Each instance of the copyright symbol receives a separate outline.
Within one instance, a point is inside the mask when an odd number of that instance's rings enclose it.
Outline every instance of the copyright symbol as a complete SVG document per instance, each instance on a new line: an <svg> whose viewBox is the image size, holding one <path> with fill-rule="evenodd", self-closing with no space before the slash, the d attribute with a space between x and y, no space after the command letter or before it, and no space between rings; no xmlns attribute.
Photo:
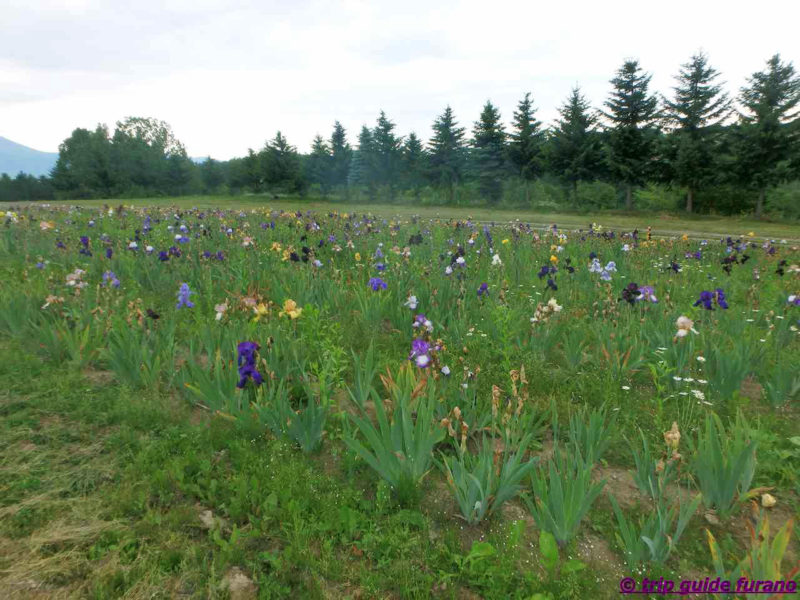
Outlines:
<svg viewBox="0 0 800 600"><path fill-rule="evenodd" d="M635 591L636 587L636 581L631 577L626 577L620 580L620 592L624 594L631 593Z"/></svg>

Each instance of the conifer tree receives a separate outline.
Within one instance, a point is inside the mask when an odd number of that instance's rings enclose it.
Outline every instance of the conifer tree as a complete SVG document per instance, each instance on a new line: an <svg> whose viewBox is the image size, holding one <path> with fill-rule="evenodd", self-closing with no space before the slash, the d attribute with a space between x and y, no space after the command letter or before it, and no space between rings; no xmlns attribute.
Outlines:
<svg viewBox="0 0 800 600"><path fill-rule="evenodd" d="M466 146L464 140L464 128L458 126L450 106L447 106L444 112L433 122L433 135L429 143L429 162L431 178L434 184L447 188L450 202L454 203L456 187L463 179L466 162Z"/></svg>
<svg viewBox="0 0 800 600"><path fill-rule="evenodd" d="M332 158L330 150L326 142L320 135L316 135L312 143L312 149L310 155L307 157L305 165L306 177L310 183L320 185L322 194L326 195L329 189L331 182Z"/></svg>
<svg viewBox="0 0 800 600"><path fill-rule="evenodd" d="M509 160L525 183L526 201L530 205L530 190L529 183L541 176L544 166L543 154L544 140L544 135L540 128L542 123L535 119L536 110L530 97L530 93L526 93L524 97L519 103L512 120L512 130L509 136L508 150Z"/></svg>
<svg viewBox="0 0 800 600"><path fill-rule="evenodd" d="M406 139L402 149L402 165L404 176L404 183L407 188L412 190L416 198L419 198L420 189L424 184L427 156L424 148L418 136L412 131Z"/></svg>
<svg viewBox="0 0 800 600"><path fill-rule="evenodd" d="M502 194L502 187L504 176L508 174L508 166L506 160L506 136L499 111L491 102L487 101L482 111L479 119L474 125L472 146L473 150L472 159L472 168L477 179L481 193L494 203L498 202Z"/></svg>
<svg viewBox="0 0 800 600"><path fill-rule="evenodd" d="M657 130L654 125L658 116L656 97L648 92L651 76L643 72L637 60L626 60L611 82L613 89L609 98L605 104L609 111L603 113L610 123L608 146L608 161L612 176L625 187L625 209L631 209L633 187L644 184L651 168Z"/></svg>
<svg viewBox="0 0 800 600"><path fill-rule="evenodd" d="M597 116L592 113L589 103L581 93L579 87L575 87L566 101L559 109L560 119L557 120L551 139L550 165L552 169L570 187L573 202L577 201L578 183L582 181L592 181L598 178L602 172L604 156L600 134L597 130Z"/></svg>
<svg viewBox="0 0 800 600"><path fill-rule="evenodd" d="M390 198L394 197L398 181L401 156L402 139L394 134L395 124L389 120L384 111L381 111L372 134L372 144L374 156L375 180L377 184L388 188Z"/></svg>
<svg viewBox="0 0 800 600"><path fill-rule="evenodd" d="M348 172L352 156L352 150L346 138L346 131L339 121L335 121L333 130L329 142L329 146L332 158L330 172L330 186L343 186L347 184L348 180Z"/></svg>
<svg viewBox="0 0 800 600"><path fill-rule="evenodd" d="M744 109L740 114L740 125L737 145L739 178L742 182L758 191L756 216L762 216L767 190L791 177L793 169L793 160L797 160L797 148L800 143L800 80L791 62L785 64L778 53L768 60L766 70L754 73L748 80L748 85L741 89L740 101Z"/></svg>
<svg viewBox="0 0 800 600"><path fill-rule="evenodd" d="M672 150L668 168L671 180L687 190L686 211L691 213L693 209L695 192L705 186L714 182L720 171L717 148L723 120L730 114L730 102L721 85L714 83L720 74L708 64L708 57L701 52L692 56L689 62L683 65L676 79L678 84L674 88L674 99L665 101L667 125L675 128L671 135Z"/></svg>

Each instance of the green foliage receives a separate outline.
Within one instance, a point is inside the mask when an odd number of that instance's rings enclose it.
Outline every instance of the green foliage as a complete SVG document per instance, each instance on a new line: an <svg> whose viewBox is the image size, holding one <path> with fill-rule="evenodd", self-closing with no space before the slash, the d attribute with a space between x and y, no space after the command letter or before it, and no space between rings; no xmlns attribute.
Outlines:
<svg viewBox="0 0 800 600"><path fill-rule="evenodd" d="M570 444L585 458L587 464L593 465L599 461L609 446L616 433L616 415L610 418L605 408L589 410L585 407L570 416L568 434Z"/></svg>
<svg viewBox="0 0 800 600"><path fill-rule="evenodd" d="M363 437L364 443L348 432L344 439L346 444L388 483L402 505L409 505L417 500L420 483L431 467L433 448L444 437L444 431L433 422L436 403L433 388L417 389L415 379L409 370L400 371L399 381L388 379L387 384L391 397L391 416L387 411L377 391L372 389L370 394L373 401L377 426L372 421L366 409L362 407L360 415L348 415Z"/></svg>
<svg viewBox="0 0 800 600"><path fill-rule="evenodd" d="M629 440L629 443L634 461L635 469L633 473L633 479L638 488L656 502L663 498L669 485L677 478L677 462L668 458L667 460L659 460L656 455L651 452L650 446L643 432L639 430L642 447L641 455Z"/></svg>
<svg viewBox="0 0 800 600"><path fill-rule="evenodd" d="M757 443L751 439L749 426L740 412L727 431L720 418L712 412L706 416L704 429L698 432L697 441L688 439L694 455L691 466L700 488L705 506L710 509L715 509L722 518L728 516L738 503L759 492L749 488L755 473Z"/></svg>
<svg viewBox="0 0 800 600"><path fill-rule="evenodd" d="M485 437L477 455L465 452L450 457L442 456L441 470L446 474L448 483L456 498L462 517L467 523L474 524L494 513L507 501L515 497L522 487L519 483L528 475L535 464L534 460L522 461L531 440L531 436L525 436L513 452L507 449L497 452Z"/></svg>
<svg viewBox="0 0 800 600"><path fill-rule="evenodd" d="M696 512L701 500L699 495L687 503L679 501L671 505L663 494L656 498L653 511L644 519L636 523L626 518L613 495L608 495L619 527L615 535L618 543L623 551L626 563L630 569L636 570L645 562L663 565L674 550L691 518Z"/></svg>
<svg viewBox="0 0 800 600"><path fill-rule="evenodd" d="M789 568L788 572L784 572L782 565L793 533L794 522L791 518L780 528L774 538L770 541L769 518L763 511L759 511L754 503L753 510L757 515L755 527L749 520L746 524L749 534L749 547L746 555L730 568L726 568L721 547L712 533L706 529L706 534L712 560L717 576L731 583L731 588L736 590L736 582L741 578L746 578L749 582L786 582L795 580L800 569L800 562ZM757 597L761 594L752 590L754 594L746 594L745 598ZM771 590L778 592L783 590Z"/></svg>
<svg viewBox="0 0 800 600"><path fill-rule="evenodd" d="M592 464L587 463L578 451L570 451L566 452L555 446L552 458L532 471L530 478L533 498L525 498L527 505L539 528L554 535L559 544L563 546L576 535L580 523L603 488L606 480L596 483L592 482Z"/></svg>

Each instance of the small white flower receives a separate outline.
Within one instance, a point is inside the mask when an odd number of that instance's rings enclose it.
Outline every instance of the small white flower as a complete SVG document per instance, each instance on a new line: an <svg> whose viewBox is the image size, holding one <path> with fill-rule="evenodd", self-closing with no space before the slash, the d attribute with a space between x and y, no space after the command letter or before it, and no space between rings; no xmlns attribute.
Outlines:
<svg viewBox="0 0 800 600"><path fill-rule="evenodd" d="M134 250L138 248L138 245L136 241L131 241L128 246L129 249L133 249Z"/></svg>
<svg viewBox="0 0 800 600"><path fill-rule="evenodd" d="M697 382L704 385L708 383L708 381L707 380L699 379L698 378Z"/></svg>
<svg viewBox="0 0 800 600"><path fill-rule="evenodd" d="M449 264L445 269L445 274L447 275L451 275L453 271L452 267Z"/></svg>
<svg viewBox="0 0 800 600"><path fill-rule="evenodd" d="M623 385L622 388L622 389L627 391L631 389L630 386Z"/></svg>
<svg viewBox="0 0 800 600"><path fill-rule="evenodd" d="M673 376L673 379L676 381L682 381L682 378L679 376Z"/></svg>
<svg viewBox="0 0 800 600"><path fill-rule="evenodd" d="M146 251L146 252L150 253L154 251L154 247L150 245L147 245L145 249Z"/></svg>
<svg viewBox="0 0 800 600"><path fill-rule="evenodd" d="M445 366L442 367L441 371L445 376L449 376L451 371L450 371L449 367L445 365Z"/></svg>
<svg viewBox="0 0 800 600"><path fill-rule="evenodd" d="M461 266L463 266L465 263L465 259L462 257L464 256L460 256L456 259L456 263Z"/></svg>
<svg viewBox="0 0 800 600"><path fill-rule="evenodd" d="M706 362L706 361L705 357L701 356L697 356L696 359L697 361L702 363Z"/></svg>
<svg viewBox="0 0 800 600"><path fill-rule="evenodd" d="M499 254L495 254L492 260L492 264L493 266L497 266L502 265L502 262L500 257Z"/></svg>
<svg viewBox="0 0 800 600"><path fill-rule="evenodd" d="M705 396L703 392L699 390L691 390L692 394L699 400L705 400Z"/></svg>

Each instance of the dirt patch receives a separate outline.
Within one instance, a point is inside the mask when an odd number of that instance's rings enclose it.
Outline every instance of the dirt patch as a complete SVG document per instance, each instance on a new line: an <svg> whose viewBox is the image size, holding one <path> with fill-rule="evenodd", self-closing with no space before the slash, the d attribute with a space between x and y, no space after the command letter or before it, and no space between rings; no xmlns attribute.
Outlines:
<svg viewBox="0 0 800 600"><path fill-rule="evenodd" d="M590 532L584 532L579 538L576 543L578 559L594 568L597 572L598 579L602 581L603 574L609 576L611 581L618 580L626 574L626 566L617 553L613 551L606 540Z"/></svg>
<svg viewBox="0 0 800 600"><path fill-rule="evenodd" d="M614 467L610 467L596 466L593 471L592 479L595 483L605 479L605 492L612 494L622 509L635 508L647 499L638 488L634 482L632 473L628 470Z"/></svg>
<svg viewBox="0 0 800 600"><path fill-rule="evenodd" d="M752 400L760 400L763 396L763 388L761 384L752 377L748 376L742 383L740 390L741 395Z"/></svg>
<svg viewBox="0 0 800 600"><path fill-rule="evenodd" d="M82 373L85 378L95 387L103 387L111 383L115 378L114 371L102 370L89 367L84 369Z"/></svg>

